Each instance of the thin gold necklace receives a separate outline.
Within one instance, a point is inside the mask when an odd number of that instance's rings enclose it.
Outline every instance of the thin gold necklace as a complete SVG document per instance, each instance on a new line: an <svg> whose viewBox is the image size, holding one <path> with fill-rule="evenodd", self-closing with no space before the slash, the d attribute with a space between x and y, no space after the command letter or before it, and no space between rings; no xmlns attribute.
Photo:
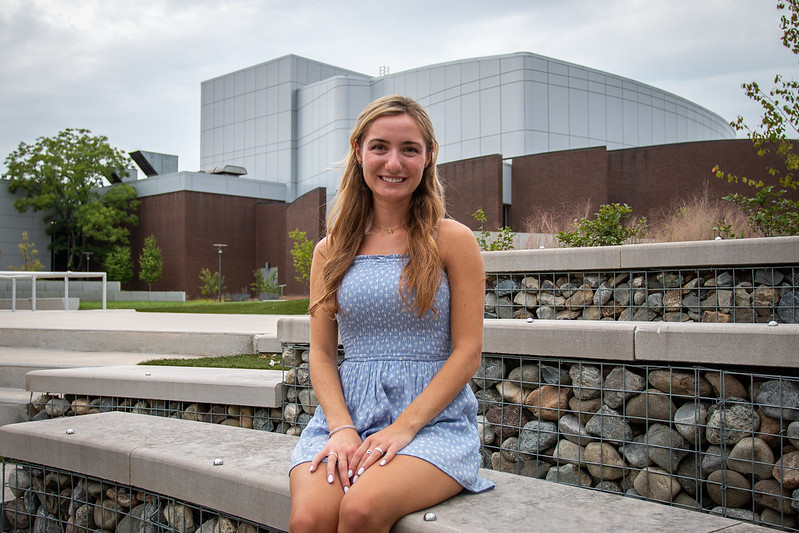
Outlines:
<svg viewBox="0 0 799 533"><path fill-rule="evenodd" d="M367 229L366 233L368 234L372 234L374 232L371 230L376 229L381 231L385 231L388 235L393 235L394 231L400 229L405 228L405 227L404 223L403 225L393 226L395 227L384 228L374 225L376 226L371 226Z"/></svg>

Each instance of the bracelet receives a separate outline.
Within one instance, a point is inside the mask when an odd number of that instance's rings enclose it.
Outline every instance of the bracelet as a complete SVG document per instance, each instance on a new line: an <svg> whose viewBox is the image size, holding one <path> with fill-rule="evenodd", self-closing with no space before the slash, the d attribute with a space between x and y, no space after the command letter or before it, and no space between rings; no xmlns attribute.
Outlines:
<svg viewBox="0 0 799 533"><path fill-rule="evenodd" d="M329 438L331 437L338 432L343 430L346 429L352 429L356 430L356 427L353 425L343 425L336 428L329 432Z"/></svg>

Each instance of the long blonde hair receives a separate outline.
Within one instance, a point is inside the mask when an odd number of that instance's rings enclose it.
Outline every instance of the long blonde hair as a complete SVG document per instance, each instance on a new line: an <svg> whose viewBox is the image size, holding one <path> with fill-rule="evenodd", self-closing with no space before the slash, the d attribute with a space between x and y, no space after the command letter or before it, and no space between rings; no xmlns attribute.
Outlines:
<svg viewBox="0 0 799 533"><path fill-rule="evenodd" d="M376 99L360 113L350 136L348 153L344 161L344 173L326 226L327 254L320 294L310 305L310 314L321 308L334 314L339 311L337 293L346 272L360 248L363 238L371 223L373 215L372 193L366 184L362 169L357 160L356 152L373 122L381 117L407 114L417 122L431 160L423 172L421 183L412 194L407 229L409 247L409 260L402 273L400 283L400 294L406 306L413 306L420 317L428 310L436 312L433 302L441 277L442 265L435 237L439 223L445 214L444 192L436 166L438 147L431 120L425 110L411 98L399 94Z"/></svg>

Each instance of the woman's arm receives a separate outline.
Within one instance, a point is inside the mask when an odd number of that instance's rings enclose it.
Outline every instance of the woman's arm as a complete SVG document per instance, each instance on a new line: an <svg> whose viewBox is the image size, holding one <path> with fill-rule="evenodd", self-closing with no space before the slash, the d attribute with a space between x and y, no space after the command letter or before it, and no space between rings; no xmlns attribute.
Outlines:
<svg viewBox="0 0 799 533"><path fill-rule="evenodd" d="M463 388L479 367L482 351L485 278L479 247L473 233L465 226L453 220L442 220L437 239L441 256L449 281L451 296L451 318L452 352L442 367L423 391L390 426L368 438L358 450L354 458L365 469L378 460L387 462L414 438L417 432L445 408ZM382 458L373 453L364 456L366 449L374 449L375 445L385 452Z"/></svg>
<svg viewBox="0 0 799 533"><path fill-rule="evenodd" d="M312 386L322 408L331 431L342 426L352 425L352 420L344 399L338 368L338 331L336 319L331 313L323 309L318 309L310 318L310 340L309 363ZM338 461L328 461L328 479L330 483L337 463L342 486L349 487L349 460L362 442L356 430L345 429L334 434L328 443L313 460L311 464L311 472L315 470L321 461L332 452L338 455ZM322 277L326 260L326 242L324 239L315 247L310 276L311 302L316 301L323 289Z"/></svg>

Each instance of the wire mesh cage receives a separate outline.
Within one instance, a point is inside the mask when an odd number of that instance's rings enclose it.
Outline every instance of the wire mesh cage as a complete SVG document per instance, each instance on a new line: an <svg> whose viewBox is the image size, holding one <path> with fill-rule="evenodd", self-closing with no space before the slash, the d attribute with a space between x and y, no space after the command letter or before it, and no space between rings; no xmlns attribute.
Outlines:
<svg viewBox="0 0 799 533"><path fill-rule="evenodd" d="M13 498L2 503L2 530L17 533L35 531L45 533L68 533L112 531L118 533L193 533L198 530L207 533L268 533L281 531L163 495L97 478L73 473L41 465L3 460L3 478Z"/></svg>

